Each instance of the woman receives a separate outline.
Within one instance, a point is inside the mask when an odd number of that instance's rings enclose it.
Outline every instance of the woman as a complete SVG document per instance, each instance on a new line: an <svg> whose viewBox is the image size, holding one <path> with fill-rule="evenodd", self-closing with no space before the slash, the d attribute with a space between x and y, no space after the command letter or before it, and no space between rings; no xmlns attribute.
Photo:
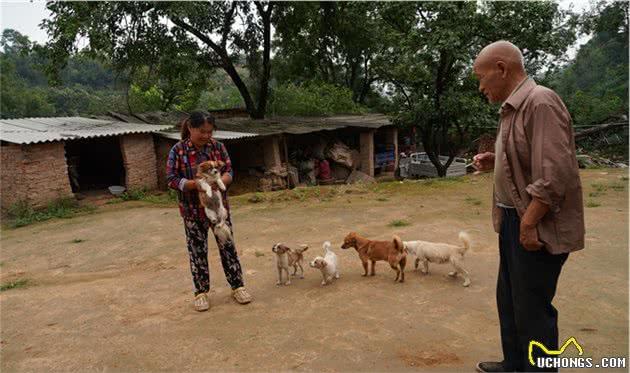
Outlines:
<svg viewBox="0 0 630 373"><path fill-rule="evenodd" d="M195 297L193 304L197 311L205 311L209 309L208 293L210 286L210 281L208 261L208 231L210 227L210 223L198 199L198 184L194 179L197 165L208 160L223 161L225 165L221 171L223 183L227 186L231 183L233 173L229 156L224 145L211 137L215 128L215 121L213 116L195 110L182 122L181 131L181 140L173 146L170 152L167 164L167 179L169 187L178 191L178 201L181 216L183 217ZM232 294L237 303L246 304L252 301L252 297L244 288L241 266L233 240L223 243L215 237L219 250L225 275L232 289ZM223 202L228 212L227 222L231 230L232 226L227 197L227 193L223 193Z"/></svg>

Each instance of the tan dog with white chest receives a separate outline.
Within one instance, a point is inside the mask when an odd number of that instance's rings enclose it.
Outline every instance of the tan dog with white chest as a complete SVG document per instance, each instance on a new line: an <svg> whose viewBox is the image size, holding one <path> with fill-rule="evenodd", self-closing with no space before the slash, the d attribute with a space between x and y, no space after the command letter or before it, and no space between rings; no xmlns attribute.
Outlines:
<svg viewBox="0 0 630 373"><path fill-rule="evenodd" d="M302 244L299 249L294 250L281 243L277 243L272 246L272 251L276 254L277 258L278 280L277 285L282 285L282 276L283 270L286 274L286 280L285 285L290 285L289 266L294 268L293 276L297 275L297 269L299 266L301 273L300 278L304 279L304 271L302 265L304 259L303 254L308 248L308 245Z"/></svg>
<svg viewBox="0 0 630 373"><path fill-rule="evenodd" d="M396 272L395 282L404 282L404 270L406 263L406 253L401 239L397 236L393 236L392 241L375 241L369 240L360 236L354 232L350 232L344 239L342 249L353 247L357 250L365 272L362 276L367 276L368 272L368 261L371 261L371 276L375 276L375 261L387 261L392 269Z"/></svg>

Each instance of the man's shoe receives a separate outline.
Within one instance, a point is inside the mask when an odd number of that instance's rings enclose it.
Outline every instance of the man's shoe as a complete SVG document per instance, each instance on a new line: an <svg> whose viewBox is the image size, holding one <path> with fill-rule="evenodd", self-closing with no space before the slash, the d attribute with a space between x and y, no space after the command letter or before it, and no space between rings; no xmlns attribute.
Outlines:
<svg viewBox="0 0 630 373"><path fill-rule="evenodd" d="M477 372L485 373L486 372L505 372L505 370L502 362L478 362L476 366L476 367Z"/></svg>

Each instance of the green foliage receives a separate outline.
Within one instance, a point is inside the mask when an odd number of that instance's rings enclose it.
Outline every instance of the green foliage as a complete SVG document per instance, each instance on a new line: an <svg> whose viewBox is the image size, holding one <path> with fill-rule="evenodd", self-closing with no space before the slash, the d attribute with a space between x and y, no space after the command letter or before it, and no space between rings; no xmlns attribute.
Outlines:
<svg viewBox="0 0 630 373"><path fill-rule="evenodd" d="M393 220L387 225L390 227L402 227L411 225L411 223L404 220Z"/></svg>
<svg viewBox="0 0 630 373"><path fill-rule="evenodd" d="M572 115L575 126L585 126L599 124L628 113L627 105L628 101L628 2L598 2L586 16L583 23L585 32L593 32L593 37L584 45L580 48L574 61L560 69L550 72L547 78L551 86L556 89L565 102Z"/></svg>
<svg viewBox="0 0 630 373"><path fill-rule="evenodd" d="M588 202L587 200L586 207L588 208L592 208L601 206L601 203L595 200L589 200Z"/></svg>
<svg viewBox="0 0 630 373"><path fill-rule="evenodd" d="M50 203L46 209L39 211L35 210L25 201L21 201L11 205L7 210L11 228L16 228L51 219L58 218L70 218L81 212L92 212L96 208L89 206L80 207L76 200L68 198L56 200Z"/></svg>
<svg viewBox="0 0 630 373"><path fill-rule="evenodd" d="M292 116L323 116L337 114L362 113L365 110L353 102L352 97L352 92L348 89L335 86L330 84L310 82L302 85L298 85L290 84L277 87L274 89L272 98L269 107L269 114L275 115Z"/></svg>
<svg viewBox="0 0 630 373"><path fill-rule="evenodd" d="M113 68L128 78L127 82L139 85L142 92L150 92L151 106L156 95L149 88L155 85L162 99L161 108L194 108L211 72L222 67L236 86L250 115L255 118L260 118L264 115L267 101L269 78L271 19L275 3L214 1L210 2L76 2L51 1L46 4L52 16L42 24L51 38L43 52L51 63L47 64L47 74L58 81L60 69L77 50L77 39L83 37L89 40L89 46L82 51L95 58L107 58ZM245 83L235 65L243 62L252 74L251 87Z"/></svg>
<svg viewBox="0 0 630 373"><path fill-rule="evenodd" d="M449 155L452 159L458 151L472 140L469 135L479 131L481 127L492 127L497 121L497 108L487 105L479 93L471 69L473 60L481 48L492 41L504 39L512 41L523 50L527 69L533 75L543 67L548 67L555 58L562 55L575 39L576 17L559 9L557 4L549 1L534 2L396 2L379 3L379 13L383 20L383 33L388 47L379 54L375 62L377 73L385 82L391 101L390 112L394 115L396 123L402 126L417 126L423 145L441 177L446 174L447 165L440 162L436 155Z"/></svg>
<svg viewBox="0 0 630 373"><path fill-rule="evenodd" d="M298 84L309 81L319 81L349 89L352 93L351 97L354 102L365 104L376 96L372 84L376 79L373 63L376 54L382 47L382 43L377 14L377 2L290 2L281 4L275 18L275 47L279 49L274 59L273 76L283 84L293 83Z"/></svg>
<svg viewBox="0 0 630 373"><path fill-rule="evenodd" d="M24 288L30 285L30 281L27 279L16 279L18 280L10 281L1 285L0 286L0 292L9 290L14 289Z"/></svg>

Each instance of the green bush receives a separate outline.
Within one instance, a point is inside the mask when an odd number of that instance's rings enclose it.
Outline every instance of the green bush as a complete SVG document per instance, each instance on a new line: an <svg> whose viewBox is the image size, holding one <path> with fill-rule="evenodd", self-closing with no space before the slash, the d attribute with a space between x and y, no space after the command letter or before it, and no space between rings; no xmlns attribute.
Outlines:
<svg viewBox="0 0 630 373"><path fill-rule="evenodd" d="M300 85L291 84L283 85L274 88L268 106L268 114L284 116L324 116L338 114L356 114L364 112L366 110L352 101L352 90L329 84L312 82Z"/></svg>
<svg viewBox="0 0 630 373"><path fill-rule="evenodd" d="M8 209L8 216L10 223L9 225L14 228L20 227L55 218L69 218L80 212L91 212L96 208L87 206L81 207L76 200L69 198L64 199L59 199L52 202L43 210L35 210L25 201L20 201L12 205Z"/></svg>

